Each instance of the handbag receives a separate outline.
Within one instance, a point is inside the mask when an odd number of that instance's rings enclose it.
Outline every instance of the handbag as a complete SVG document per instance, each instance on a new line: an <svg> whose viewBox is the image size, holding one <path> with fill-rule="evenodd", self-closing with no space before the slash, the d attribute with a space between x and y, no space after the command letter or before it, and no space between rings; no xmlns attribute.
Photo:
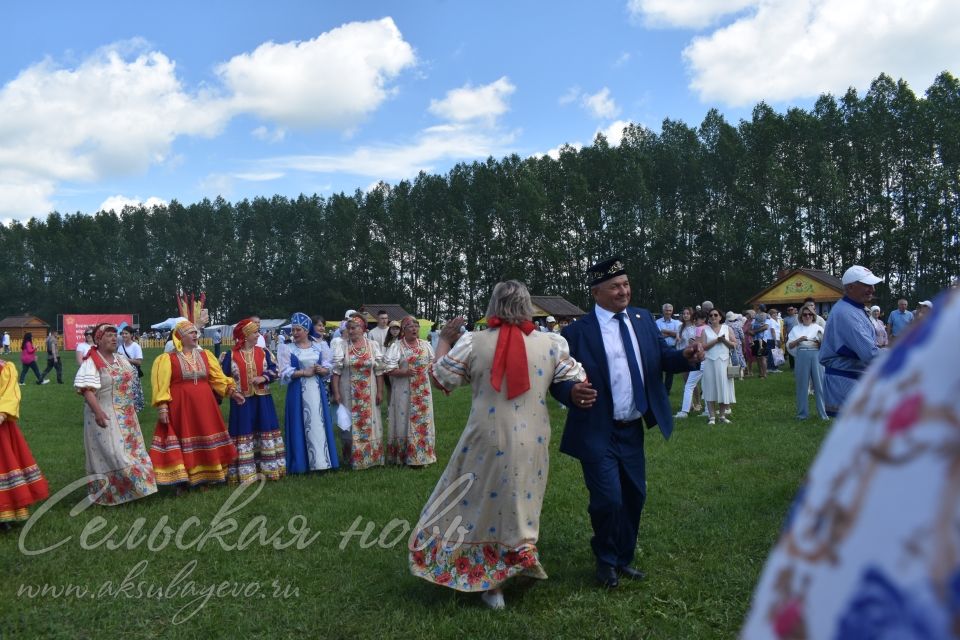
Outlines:
<svg viewBox="0 0 960 640"><path fill-rule="evenodd" d="M144 373L140 365L136 364L137 365L133 365L136 369L138 378L144 378ZM120 347L126 357L129 358L129 354L127 352L125 347L121 343Z"/></svg>
<svg viewBox="0 0 960 640"><path fill-rule="evenodd" d="M771 355L774 366L778 367L784 364L785 359L784 356L783 349L779 347L775 347L771 349Z"/></svg>
<svg viewBox="0 0 960 640"><path fill-rule="evenodd" d="M351 431L351 417L350 412L345 405L341 404L337 407L336 417L337 425L340 430L346 432Z"/></svg>
<svg viewBox="0 0 960 640"><path fill-rule="evenodd" d="M736 379L740 377L741 373L741 365L728 365L726 368L726 374L728 379Z"/></svg>

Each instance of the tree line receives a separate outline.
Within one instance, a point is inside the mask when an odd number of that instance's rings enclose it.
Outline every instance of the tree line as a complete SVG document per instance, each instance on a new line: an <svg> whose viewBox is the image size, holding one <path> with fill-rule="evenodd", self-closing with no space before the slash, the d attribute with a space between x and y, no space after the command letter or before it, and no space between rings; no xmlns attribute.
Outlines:
<svg viewBox="0 0 960 640"><path fill-rule="evenodd" d="M206 292L213 321L232 321L251 313L282 318L294 309L335 317L363 303L398 303L421 317L482 316L492 285L508 276L525 281L534 294L560 295L587 309L586 268L598 259L617 254L626 256L635 304L654 308L666 300L677 306L707 298L734 310L787 269L810 266L838 275L853 262L867 265L885 280L878 293L887 310L897 297L930 298L960 275L960 82L944 71L920 98L905 83L880 74L865 94L822 95L811 109L792 108L780 114L763 102L754 107L751 119L732 124L711 109L697 128L667 118L658 133L638 125L627 126L620 144L612 147L600 134L589 147L562 147L558 158L512 156L456 165L445 175L421 173L414 179L348 194L259 197L232 203L222 199L86 215L57 213L0 227L0 315L34 314L52 323L59 313L133 312L149 323L174 315L173 291Z"/></svg>

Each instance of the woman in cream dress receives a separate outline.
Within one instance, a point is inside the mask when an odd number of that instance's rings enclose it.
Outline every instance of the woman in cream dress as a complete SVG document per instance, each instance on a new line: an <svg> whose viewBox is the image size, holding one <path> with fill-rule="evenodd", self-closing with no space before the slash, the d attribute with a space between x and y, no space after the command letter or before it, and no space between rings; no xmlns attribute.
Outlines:
<svg viewBox="0 0 960 640"><path fill-rule="evenodd" d="M135 407L135 384L138 380L137 371L123 355L117 353L118 337L116 326L102 323L95 328L94 345L88 351L75 378L74 387L85 399L84 414L84 442L90 501L103 505L116 505L148 496L157 491L155 472L143 439Z"/></svg>
<svg viewBox="0 0 960 640"><path fill-rule="evenodd" d="M712 425L718 420L722 423L730 423L727 413L730 405L736 402L733 380L727 377L727 366L731 363L730 350L737 346L730 327L721 324L721 314L719 309L712 309L708 314L708 323L700 337L704 346L705 354L702 383L703 387L703 397L706 403L709 416L708 423Z"/></svg>
<svg viewBox="0 0 960 640"><path fill-rule="evenodd" d="M550 421L546 398L552 383L586 378L581 365L570 357L566 341L559 334L534 331L529 293L523 283L508 281L496 285L487 313L489 330L459 334L463 319L450 320L442 331L432 372L436 384L446 392L466 383L472 386L472 406L468 421L445 470L424 509L409 541L409 561L412 574L428 581L460 591L481 593L487 606L497 609L505 607L501 586L512 577L522 574L539 579L547 578L537 550L541 508L548 477Z"/></svg>

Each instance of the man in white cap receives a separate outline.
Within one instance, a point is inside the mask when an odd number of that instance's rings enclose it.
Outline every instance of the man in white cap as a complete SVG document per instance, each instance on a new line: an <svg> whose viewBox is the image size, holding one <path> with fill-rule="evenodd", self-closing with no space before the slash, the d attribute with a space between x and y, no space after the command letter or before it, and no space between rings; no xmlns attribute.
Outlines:
<svg viewBox="0 0 960 640"><path fill-rule="evenodd" d="M556 320L554 316L548 315L545 319L545 331L548 332L559 333L559 328Z"/></svg>
<svg viewBox="0 0 960 640"><path fill-rule="evenodd" d="M883 280L864 267L856 265L846 270L842 278L844 297L835 304L826 323L818 360L825 367L824 386L824 399L828 416L835 417L859 378L870 363L879 353L874 326L867 310L875 293L875 285Z"/></svg>

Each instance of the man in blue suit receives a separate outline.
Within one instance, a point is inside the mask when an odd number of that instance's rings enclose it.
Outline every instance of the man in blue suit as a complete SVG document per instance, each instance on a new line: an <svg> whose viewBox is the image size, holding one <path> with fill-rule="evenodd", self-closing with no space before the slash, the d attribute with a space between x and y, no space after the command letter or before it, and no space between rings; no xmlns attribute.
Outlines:
<svg viewBox="0 0 960 640"><path fill-rule="evenodd" d="M580 460L590 497L588 509L594 534L590 544L596 557L598 582L605 587L617 587L620 577L643 579L644 573L632 566L638 533L639 522L646 495L643 422L649 428L657 424L666 439L672 432L672 413L662 374L666 371L677 373L697 368L703 359L703 348L699 343L680 351L667 346L650 312L629 306L631 291L622 258L612 258L589 267L588 280L596 303L594 311L562 330L573 357L582 363L588 378L586 382L556 384L551 390L553 395L570 409L560 447L560 451Z"/></svg>

